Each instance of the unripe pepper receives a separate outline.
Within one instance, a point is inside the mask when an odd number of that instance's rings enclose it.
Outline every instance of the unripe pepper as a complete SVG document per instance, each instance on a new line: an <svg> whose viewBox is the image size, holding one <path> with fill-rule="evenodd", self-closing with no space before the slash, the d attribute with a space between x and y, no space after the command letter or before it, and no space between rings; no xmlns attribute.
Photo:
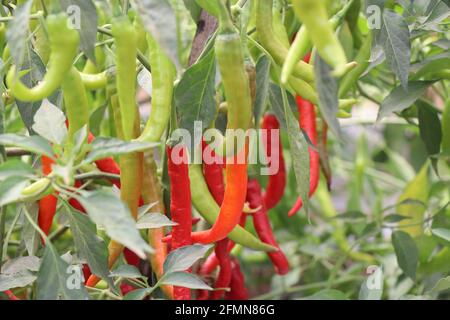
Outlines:
<svg viewBox="0 0 450 320"><path fill-rule="evenodd" d="M79 35L76 30L68 27L67 16L61 13L49 15L46 20L50 42L51 54L49 60L49 67L42 81L34 87L30 89L23 84L20 79L16 78L16 66L11 67L7 75L6 80L7 85L10 90L12 95L19 100L29 102L41 100L51 95L61 84L66 74L72 66L72 63L78 51Z"/></svg>

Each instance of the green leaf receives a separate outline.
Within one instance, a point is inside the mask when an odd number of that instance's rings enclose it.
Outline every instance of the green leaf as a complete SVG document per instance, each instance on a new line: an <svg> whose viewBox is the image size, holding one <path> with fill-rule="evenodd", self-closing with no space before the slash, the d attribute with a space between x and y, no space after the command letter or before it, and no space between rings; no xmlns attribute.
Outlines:
<svg viewBox="0 0 450 320"><path fill-rule="evenodd" d="M314 63L316 79L316 83L319 100L319 107L321 114L331 130L337 138L342 138L342 135L340 125L336 115L337 115L339 103L338 98L338 84L336 78L332 77L330 73L332 68L318 55L317 55Z"/></svg>
<svg viewBox="0 0 450 320"><path fill-rule="evenodd" d="M25 287L31 284L35 281L37 277L30 272L26 270L23 270L16 273L8 274L0 274L0 291L5 291L10 289L19 288Z"/></svg>
<svg viewBox="0 0 450 320"><path fill-rule="evenodd" d="M13 203L22 199L22 190L29 185L28 180L21 177L13 176L6 179L0 183L0 207L8 204Z"/></svg>
<svg viewBox="0 0 450 320"><path fill-rule="evenodd" d="M267 104L267 100L269 91L270 77L270 69L271 63L270 58L265 55L261 55L256 64L256 96L255 100L254 111L255 123L258 124L264 111Z"/></svg>
<svg viewBox="0 0 450 320"><path fill-rule="evenodd" d="M413 73L413 79L418 79L427 75L446 69L450 63L450 51L445 52L427 57L419 62L414 64L410 68L410 72Z"/></svg>
<svg viewBox="0 0 450 320"><path fill-rule="evenodd" d="M190 268L195 262L204 257L206 253L211 247L211 245L202 245L196 244L194 245L181 247L181 248L171 251L167 257L164 263L163 270L164 268L164 274L168 274L174 272L180 271L184 271Z"/></svg>
<svg viewBox="0 0 450 320"><path fill-rule="evenodd" d="M428 171L429 164L427 161L414 179L410 181L397 201L397 213L410 218L402 221L399 224L402 230L414 237L423 233L423 219L426 208L425 204L427 203L429 190Z"/></svg>
<svg viewBox="0 0 450 320"><path fill-rule="evenodd" d="M106 108L108 107L108 103L104 103L104 104L95 109L91 114L89 118L89 129L91 133L95 136L98 136L100 133L100 127L102 123L102 121L105 117ZM147 70L148 72L147 68L142 70Z"/></svg>
<svg viewBox="0 0 450 320"><path fill-rule="evenodd" d="M48 156L49 157L54 159L52 148L50 144L46 140L41 137L37 136L29 136L14 134L5 133L0 135L0 143L7 146L18 147L30 152Z"/></svg>
<svg viewBox="0 0 450 320"><path fill-rule="evenodd" d="M408 90L406 91L403 87L399 86L392 90L389 94L383 101L380 107L377 120L379 120L388 115L394 112L399 112L409 107L418 99L423 95L428 87L434 83L434 81L413 81L408 83Z"/></svg>
<svg viewBox="0 0 450 320"><path fill-rule="evenodd" d="M407 276L414 280L415 280L417 266L418 264L418 249L412 237L408 233L401 231L395 231L392 235L392 241L397 258L398 264L405 274Z"/></svg>
<svg viewBox="0 0 450 320"><path fill-rule="evenodd" d="M2 267L1 272L1 273L6 274L14 274L19 272L26 271L36 272L39 270L40 264L40 260L38 257L34 256L26 256L22 257L16 258L6 261Z"/></svg>
<svg viewBox="0 0 450 320"><path fill-rule="evenodd" d="M144 241L136 227L136 224L132 217L128 206L114 195L104 191L98 191L88 192L84 191L81 197L77 198L86 210L90 217L96 224L104 227L106 232L111 238L127 247L143 259L146 257L145 252L149 253L153 252L152 248Z"/></svg>
<svg viewBox="0 0 450 320"><path fill-rule="evenodd" d="M47 100L44 100L41 106L34 116L34 123L32 127L33 130L42 137L55 144L60 145L63 143L66 138L67 134L67 128L65 122L66 118L63 112Z"/></svg>
<svg viewBox="0 0 450 320"><path fill-rule="evenodd" d="M444 240L450 244L450 231L449 229L441 228L431 229L433 235Z"/></svg>
<svg viewBox="0 0 450 320"><path fill-rule="evenodd" d="M29 18L32 5L33 1L29 0L14 10L14 18L9 24L6 34L8 45L10 49L10 54L13 59L16 66L22 66L23 59L25 54L26 46L26 41L28 36L29 30Z"/></svg>
<svg viewBox="0 0 450 320"><path fill-rule="evenodd" d="M150 292L148 288L140 288L142 289L137 289L130 292L125 295L124 300L143 300Z"/></svg>
<svg viewBox="0 0 450 320"><path fill-rule="evenodd" d="M384 222L389 223L396 223L406 219L411 219L410 217L401 215L399 214L391 214L384 217Z"/></svg>
<svg viewBox="0 0 450 320"><path fill-rule="evenodd" d="M440 279L430 291L430 293L438 293L450 289L450 276L445 278Z"/></svg>
<svg viewBox="0 0 450 320"><path fill-rule="evenodd" d="M214 50L210 50L210 52L195 64L187 69L174 91L174 101L179 119L179 127L188 130L192 137L194 136L194 121L201 121L202 125L202 129L208 128L214 119L216 114L215 87L216 63L215 61Z"/></svg>
<svg viewBox="0 0 450 320"><path fill-rule="evenodd" d="M107 138L99 137L94 140L91 144L92 151L87 155L84 161L86 163L91 163L97 160L129 153L136 152L140 152L154 147L158 145L158 143L151 143L136 141L127 142L119 139L113 138Z"/></svg>
<svg viewBox="0 0 450 320"><path fill-rule="evenodd" d="M341 214L339 214L333 219L337 219L354 220L365 219L367 218L365 214L359 211L349 211Z"/></svg>
<svg viewBox="0 0 450 320"><path fill-rule="evenodd" d="M298 193L303 201L303 207L308 213L308 197L310 189L310 162L308 150L309 146L305 138L305 135L301 133L298 120L295 117L290 107L287 97L286 92L282 89L282 97L286 122L288 136L294 171L297 183L297 187Z"/></svg>
<svg viewBox="0 0 450 320"><path fill-rule="evenodd" d="M80 43L82 51L85 53L88 59L95 63L96 62L95 53L95 45L97 38L97 31L98 19L96 7L92 0L86 0L82 1L76 0L61 0L61 5L64 11L66 11L69 15L69 20L79 32L80 36Z"/></svg>
<svg viewBox="0 0 450 320"><path fill-rule="evenodd" d="M171 272L162 278L161 284L178 286L185 287L192 289L214 290L200 279L201 278L196 275L190 273L184 272Z"/></svg>
<svg viewBox="0 0 450 320"><path fill-rule="evenodd" d="M17 159L11 159L1 164L0 165L0 181L2 181L14 176L17 177L28 178L32 177L34 173L34 169L28 164L24 162Z"/></svg>
<svg viewBox="0 0 450 320"><path fill-rule="evenodd" d="M140 229L153 229L157 228L173 226L177 225L178 224L172 221L166 216L162 214L156 213L148 213L138 219L137 224L137 228Z"/></svg>
<svg viewBox="0 0 450 320"><path fill-rule="evenodd" d="M35 86L38 82L42 80L46 72L46 67L37 53L29 46L27 49L27 53L24 60L22 64L21 70L31 70L27 74L22 77L21 80L26 86L31 87ZM31 102L24 102L19 100L15 100L16 104L18 108L21 118L30 134L34 134L32 127L34 120L34 116L37 111L40 107L42 103L41 101ZM53 96L48 98L53 101Z"/></svg>
<svg viewBox="0 0 450 320"><path fill-rule="evenodd" d="M111 277L119 277L133 279L144 278L144 277L141 273L136 267L132 265L125 264L119 266L113 271L111 273Z"/></svg>
<svg viewBox="0 0 450 320"><path fill-rule="evenodd" d="M75 247L79 256L87 261L91 272L96 275L107 281L110 287L113 288L114 284L109 277L108 258L108 251L105 242L101 238L97 236L95 224L85 215L80 213L75 210L71 210L71 212L68 212L64 215L68 218L70 225L70 229L73 234L73 236Z"/></svg>
<svg viewBox="0 0 450 320"><path fill-rule="evenodd" d="M442 139L441 122L437 113L432 108L428 103L418 100L416 104L418 108L418 116L419 122L420 136L425 145L429 157L440 153L440 149ZM432 163L436 170L437 159L431 158Z"/></svg>
<svg viewBox="0 0 450 320"><path fill-rule="evenodd" d="M410 35L408 26L403 17L397 13L388 9L385 9L382 14L383 22L382 30L380 35L387 61L401 82L402 86L405 90L408 88L408 77L410 62Z"/></svg>
<svg viewBox="0 0 450 320"><path fill-rule="evenodd" d="M54 300L58 299L71 300L86 300L90 298L83 283L82 271L79 266L71 266L59 256L56 250L50 242L47 242L45 248L40 268L38 273L37 284L37 300Z"/></svg>

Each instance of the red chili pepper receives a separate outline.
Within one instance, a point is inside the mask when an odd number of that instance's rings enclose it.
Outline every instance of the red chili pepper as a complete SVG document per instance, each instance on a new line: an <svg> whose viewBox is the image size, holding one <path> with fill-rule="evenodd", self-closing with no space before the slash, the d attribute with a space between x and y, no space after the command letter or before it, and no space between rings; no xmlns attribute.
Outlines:
<svg viewBox="0 0 450 320"><path fill-rule="evenodd" d="M279 135L277 139L279 148L276 150L277 154L275 155L272 155L272 139L271 130L279 130L280 126L277 118L273 115L268 114L264 116L263 121L261 128L267 130L267 137L265 143L266 154L268 159L270 159L274 156L278 162L278 170L275 174L269 175L268 183L265 191L263 194L263 199L267 210L275 207L282 198L284 194L286 183L286 171L281 142ZM269 162L269 167L271 164Z"/></svg>
<svg viewBox="0 0 450 320"><path fill-rule="evenodd" d="M178 224L172 228L171 250L174 250L178 248L192 244L191 237L192 223L191 200L190 186L187 159L186 150L184 147L180 149L180 154L175 156L174 148L170 147L167 147L168 169L168 173L170 181L170 210L172 220ZM174 300L191 300L191 293L189 288L174 286ZM181 163L175 163L174 159L176 156L181 158Z"/></svg>
<svg viewBox="0 0 450 320"><path fill-rule="evenodd" d="M268 255L274 266L277 274L284 275L289 271L289 264L286 257L279 247L273 234L272 229L266 208L265 208L259 183L255 178L248 181L247 197L247 201L252 208L259 208L259 210L252 214L254 227L259 237L262 241L280 249L275 252L269 252Z"/></svg>
<svg viewBox="0 0 450 320"><path fill-rule="evenodd" d="M217 242L215 249L215 253L219 261L220 271L214 286L216 288L225 288L229 286L231 281L232 275L232 266L228 250L228 245L229 241L227 238ZM216 300L221 298L225 292L224 290L216 290L211 293L211 298Z"/></svg>
<svg viewBox="0 0 450 320"><path fill-rule="evenodd" d="M304 99L297 95L296 99L298 108L299 116L299 122L300 128L304 130L308 136L310 140L313 145L317 146L317 136L316 117L315 106L310 102ZM318 152L313 149L309 146L310 168L310 186L309 197L311 197L315 192L317 188L319 180L320 174L320 161ZM298 212L301 208L303 204L301 197L299 197L294 205L288 213L289 216L292 216ZM304 57L304 62L310 63L311 53L309 53Z"/></svg>
<svg viewBox="0 0 450 320"><path fill-rule="evenodd" d="M240 268L240 265L237 259L233 259L232 264L232 276L230 284L230 291L226 293L225 298L227 300L248 300L249 296L248 291L245 285L245 281L244 276Z"/></svg>
<svg viewBox="0 0 450 320"><path fill-rule="evenodd" d="M57 206L57 197L51 194L46 196L39 200L39 207L38 222L39 226L46 235L48 235L52 225L54 216L56 212ZM41 160L42 171L45 176L49 175L52 171L52 166L54 162L51 158L42 155Z"/></svg>

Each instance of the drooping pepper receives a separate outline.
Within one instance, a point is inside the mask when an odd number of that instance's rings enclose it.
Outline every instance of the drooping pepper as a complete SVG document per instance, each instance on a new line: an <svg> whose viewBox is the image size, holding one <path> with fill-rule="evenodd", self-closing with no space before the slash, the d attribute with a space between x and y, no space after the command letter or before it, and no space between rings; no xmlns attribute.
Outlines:
<svg viewBox="0 0 450 320"><path fill-rule="evenodd" d="M227 300L248 300L249 296L248 291L245 285L245 281L244 276L241 270L239 262L237 259L233 259L232 264L232 276L230 284L230 291L226 293L225 298Z"/></svg>
<svg viewBox="0 0 450 320"><path fill-rule="evenodd" d="M145 128L139 139L139 140L151 142L159 142L168 124L171 112L170 112L172 104L174 82L176 75L176 70L174 65L170 59L161 48L153 37L149 33L148 37L149 59L152 68L151 72L152 76L152 106L149 119L148 120Z"/></svg>
<svg viewBox="0 0 450 320"><path fill-rule="evenodd" d="M171 250L173 250L192 244L191 237L192 223L191 198L187 158L185 146L179 147L179 154L175 155L175 147L168 146L166 149L167 151L168 167L168 173L170 181L170 206L171 218L177 225L172 228ZM175 301L176 300L190 300L191 296L190 289L184 287L174 286L173 291ZM180 163L175 162L177 157Z"/></svg>
<svg viewBox="0 0 450 320"><path fill-rule="evenodd" d="M286 183L286 170L280 136L279 133L277 137L278 142L277 155L274 161L278 161L278 170L276 173L269 175L266 189L263 195L263 201L267 210L268 210L276 206L283 196L284 194ZM279 130L280 126L278 120L274 115L269 114L264 116L262 125L260 129L267 130L267 137L264 142L265 144L266 154L268 159L272 159L273 155L272 154L272 130Z"/></svg>
<svg viewBox="0 0 450 320"><path fill-rule="evenodd" d="M304 24L311 40L320 55L334 70L334 74L338 76L342 75L348 68L346 55L337 37L334 33L333 27L328 19L327 8L324 0L292 0L293 7L295 13Z"/></svg>
<svg viewBox="0 0 450 320"><path fill-rule="evenodd" d="M254 227L260 239L265 242L279 248L273 233L268 214L263 201L261 189L259 183L256 179L251 179L248 184L247 196L247 200L252 208L259 208L258 211L252 214ZM286 274L289 270L289 264L286 257L280 249L276 252L267 253L275 268L276 273L282 275Z"/></svg>
<svg viewBox="0 0 450 320"><path fill-rule="evenodd" d="M56 211L57 207L57 202L58 200L56 196L52 194L46 196L39 200L38 224L42 231L47 235L48 235L51 228ZM54 162L52 159L46 156L42 156L41 159L42 172L45 176L49 175L52 171L52 166Z"/></svg>
<svg viewBox="0 0 450 320"><path fill-rule="evenodd" d="M19 100L29 102L41 100L51 95L61 84L66 74L72 66L72 63L78 51L79 35L75 29L68 27L67 17L64 13L59 14L52 14L48 16L46 20L50 43L51 53L49 60L49 67L42 81L33 88L26 87L16 75L16 67L12 66L7 74L6 81L8 87L12 95Z"/></svg>

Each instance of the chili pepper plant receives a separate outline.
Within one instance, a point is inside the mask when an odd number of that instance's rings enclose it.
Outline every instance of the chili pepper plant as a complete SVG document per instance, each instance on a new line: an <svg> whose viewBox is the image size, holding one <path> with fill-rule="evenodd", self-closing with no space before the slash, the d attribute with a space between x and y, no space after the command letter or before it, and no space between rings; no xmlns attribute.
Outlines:
<svg viewBox="0 0 450 320"><path fill-rule="evenodd" d="M105 300L390 299L448 299L450 283L450 38L449 1L341 0L13 0L0 3L0 300Z"/></svg>

